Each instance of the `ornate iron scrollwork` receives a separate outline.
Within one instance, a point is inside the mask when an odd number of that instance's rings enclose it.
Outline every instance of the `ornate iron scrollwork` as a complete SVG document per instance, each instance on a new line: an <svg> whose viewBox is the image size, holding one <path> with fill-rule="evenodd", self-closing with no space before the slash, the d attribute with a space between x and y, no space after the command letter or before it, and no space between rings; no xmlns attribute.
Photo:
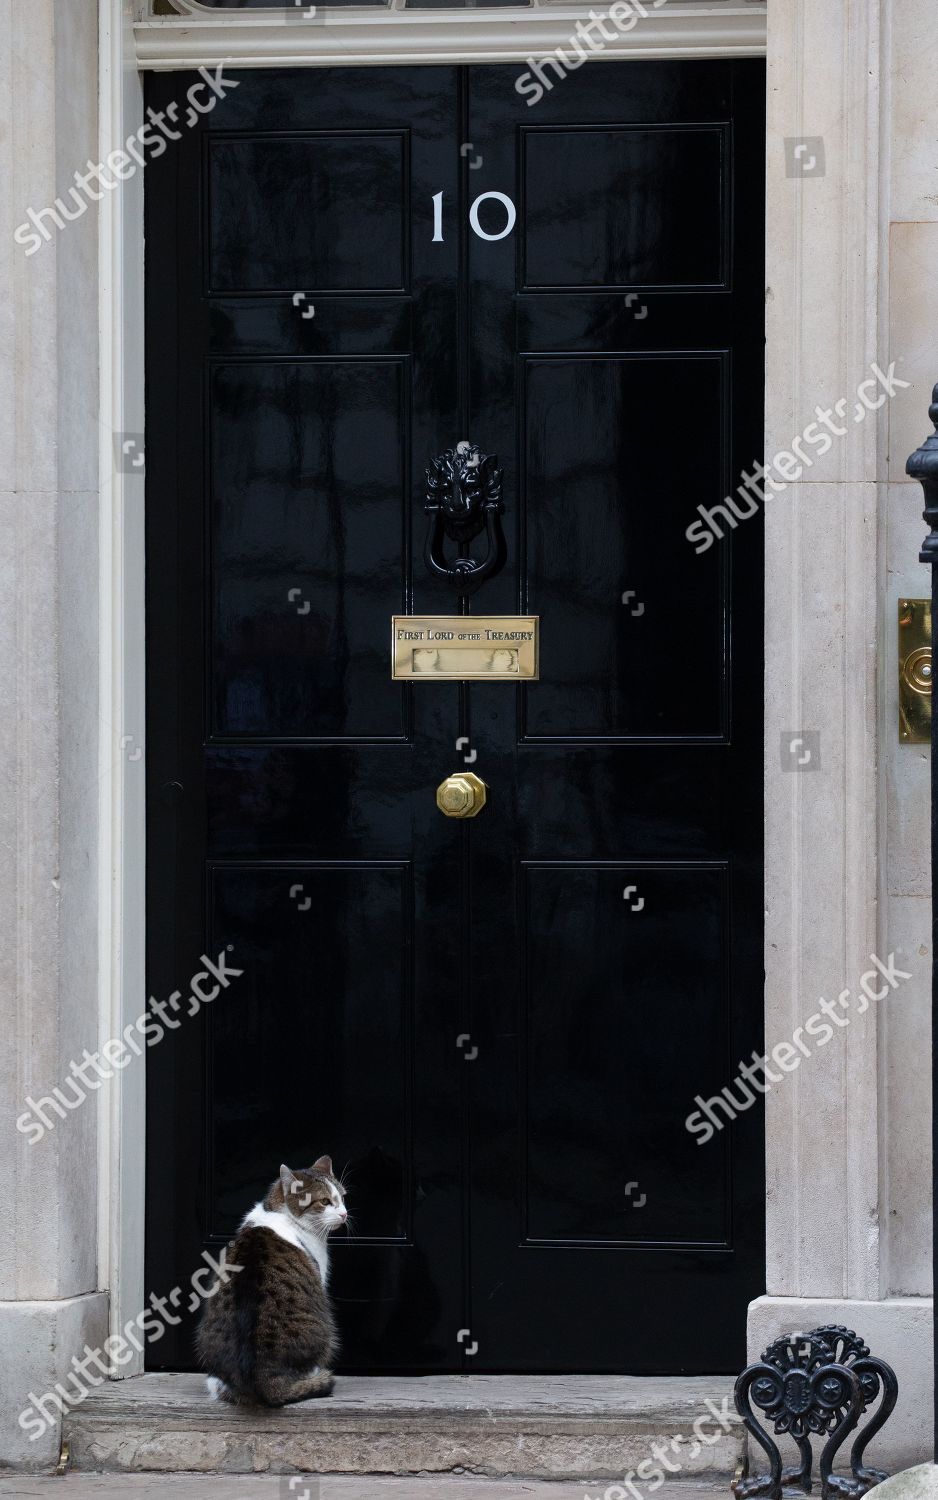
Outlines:
<svg viewBox="0 0 938 1500"><path fill-rule="evenodd" d="M424 557L431 572L448 580L459 595L469 594L501 567L504 557L504 541L500 522L502 473L497 467L497 456L484 454L476 445L463 441L432 460L426 472L426 513L429 519ZM469 545L485 530L487 550L481 560L472 557ZM457 544L457 555L448 560L445 549L447 539Z"/></svg>
<svg viewBox="0 0 938 1500"><path fill-rule="evenodd" d="M867 1444L895 1408L898 1390L895 1374L885 1362L871 1355L868 1347L852 1330L840 1325L825 1325L805 1333L777 1339L764 1352L761 1360L745 1369L736 1382L735 1403L747 1429L769 1457L770 1473L737 1480L731 1488L738 1500L761 1496L782 1500L784 1484L792 1483L808 1494L812 1485L812 1435L827 1436L819 1461L822 1500L839 1495L856 1500L888 1476L862 1462ZM852 1478L833 1475L834 1458L849 1433L857 1427L861 1416L880 1397L879 1407L855 1439L850 1454ZM783 1469L780 1450L767 1430L770 1423L775 1434L790 1433L802 1460L797 1467ZM764 1414L761 1422L753 1408Z"/></svg>

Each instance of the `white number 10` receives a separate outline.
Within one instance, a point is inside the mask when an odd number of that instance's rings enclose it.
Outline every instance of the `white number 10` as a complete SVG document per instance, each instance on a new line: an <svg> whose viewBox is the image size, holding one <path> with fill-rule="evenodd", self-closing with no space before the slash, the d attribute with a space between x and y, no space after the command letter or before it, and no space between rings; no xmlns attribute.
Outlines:
<svg viewBox="0 0 938 1500"><path fill-rule="evenodd" d="M498 241L508 236L515 226L517 215L515 205L508 195L495 191L489 191L479 195L473 202L469 211L470 226L479 237L487 241ZM479 207L485 200L495 200L504 206L506 213L506 222L504 227L499 233L488 233L482 229L479 219ZM443 231L443 191L433 194L434 220L433 242L442 242L444 238Z"/></svg>

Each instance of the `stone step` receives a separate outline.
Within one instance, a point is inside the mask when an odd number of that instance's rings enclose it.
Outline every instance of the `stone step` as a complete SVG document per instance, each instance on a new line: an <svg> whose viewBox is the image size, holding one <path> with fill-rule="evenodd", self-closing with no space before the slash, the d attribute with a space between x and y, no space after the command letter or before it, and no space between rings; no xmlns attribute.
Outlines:
<svg viewBox="0 0 938 1500"><path fill-rule="evenodd" d="M285 1476L80 1474L72 1473L52 1478L0 1475L0 1497L12 1497L16 1500L583 1500L587 1494L605 1500L601 1488L585 1489L582 1482L573 1482L435 1475L420 1476L364 1476L306 1475L292 1481ZM700 1480L668 1484L656 1492L656 1500L730 1500L726 1484Z"/></svg>
<svg viewBox="0 0 938 1500"><path fill-rule="evenodd" d="M659 1468L673 1480L729 1479L741 1465L744 1434L732 1405L730 1377L536 1376L447 1376L416 1378L340 1378L333 1397L277 1409L239 1408L209 1401L202 1378L185 1374L153 1374L100 1386L64 1419L69 1467L77 1471L227 1474L458 1474L622 1483L631 1472L636 1489L654 1482Z"/></svg>

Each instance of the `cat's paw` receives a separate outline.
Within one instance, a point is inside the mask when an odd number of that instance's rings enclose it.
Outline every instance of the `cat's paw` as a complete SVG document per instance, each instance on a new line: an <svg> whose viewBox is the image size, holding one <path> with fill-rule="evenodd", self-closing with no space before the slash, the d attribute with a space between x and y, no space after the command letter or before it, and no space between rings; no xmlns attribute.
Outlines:
<svg viewBox="0 0 938 1500"><path fill-rule="evenodd" d="M225 1382L214 1376L209 1375L206 1379L206 1385L210 1399L214 1401L227 1401L231 1400L231 1394Z"/></svg>

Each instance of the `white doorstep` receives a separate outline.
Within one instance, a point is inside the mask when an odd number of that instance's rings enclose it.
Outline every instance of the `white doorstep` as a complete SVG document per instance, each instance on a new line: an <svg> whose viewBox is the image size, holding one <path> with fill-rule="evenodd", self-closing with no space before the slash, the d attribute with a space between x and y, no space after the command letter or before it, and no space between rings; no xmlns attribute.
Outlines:
<svg viewBox="0 0 938 1500"><path fill-rule="evenodd" d="M575 1482L552 1482L512 1479L486 1479L444 1476L379 1477L375 1476L307 1476L291 1490L282 1476L167 1476L71 1474L61 1478L0 1477L0 1497L15 1497L19 1500L121 1500L125 1495L131 1500L587 1500L603 1500L603 1487ZM727 1485L701 1482L665 1485L656 1492L658 1500L730 1500ZM618 1500L618 1492L610 1485L612 1494Z"/></svg>
<svg viewBox="0 0 938 1500"><path fill-rule="evenodd" d="M147 1375L99 1387L64 1420L70 1469L110 1473L331 1474L363 1475L460 1474L556 1480L621 1480L641 1463L656 1464L652 1444L665 1444L673 1480L729 1479L742 1461L743 1431L731 1403L731 1377L535 1376L449 1376L414 1378L339 1378L334 1396L278 1409L240 1408L209 1401L202 1378L194 1375ZM701 1418L703 1432L719 1431L710 1409L728 1412L733 1425L710 1444L696 1441L692 1424Z"/></svg>

